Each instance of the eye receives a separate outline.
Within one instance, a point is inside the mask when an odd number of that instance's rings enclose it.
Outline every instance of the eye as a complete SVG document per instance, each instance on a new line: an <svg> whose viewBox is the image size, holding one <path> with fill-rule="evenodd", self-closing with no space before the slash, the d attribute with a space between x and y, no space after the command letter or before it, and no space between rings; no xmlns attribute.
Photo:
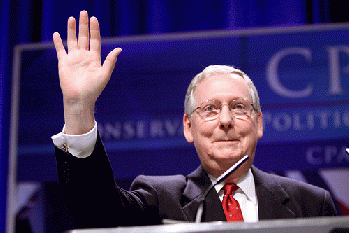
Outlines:
<svg viewBox="0 0 349 233"><path fill-rule="evenodd" d="M234 105L234 109L240 110L244 110L247 109L246 105L242 103L237 103Z"/></svg>
<svg viewBox="0 0 349 233"><path fill-rule="evenodd" d="M204 102L201 106L201 112L206 113L208 113L219 112L220 106L220 104L214 101L211 100L209 101Z"/></svg>
<svg viewBox="0 0 349 233"><path fill-rule="evenodd" d="M210 112L218 109L217 106L216 106L213 104L208 104L204 106L202 110L205 112Z"/></svg>

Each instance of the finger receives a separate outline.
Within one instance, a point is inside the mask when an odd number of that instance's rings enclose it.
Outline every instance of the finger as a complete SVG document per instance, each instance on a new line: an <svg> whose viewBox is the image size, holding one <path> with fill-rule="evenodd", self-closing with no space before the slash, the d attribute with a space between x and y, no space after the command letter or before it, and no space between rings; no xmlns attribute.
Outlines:
<svg viewBox="0 0 349 233"><path fill-rule="evenodd" d="M75 18L71 17L68 19L67 32L67 41L68 53L72 51L77 49L77 45L76 28L76 22Z"/></svg>
<svg viewBox="0 0 349 233"><path fill-rule="evenodd" d="M86 11L81 11L80 13L79 26L78 45L78 49L83 49L88 50L89 46L89 27L88 23L89 23L88 15Z"/></svg>
<svg viewBox="0 0 349 233"><path fill-rule="evenodd" d="M101 41L100 30L98 21L96 17L91 17L90 22L90 49L91 51L95 51L100 53L101 49Z"/></svg>
<svg viewBox="0 0 349 233"><path fill-rule="evenodd" d="M62 57L66 55L66 52L61 38L59 33L57 32L56 31L53 35L53 40L57 54L58 61L59 60L62 58Z"/></svg>
<svg viewBox="0 0 349 233"><path fill-rule="evenodd" d="M106 58L106 59L103 64L102 68L105 75L105 76L110 77L112 73L115 66L115 64L117 60L117 56L121 53L122 49L120 48L115 48L114 50L110 52Z"/></svg>

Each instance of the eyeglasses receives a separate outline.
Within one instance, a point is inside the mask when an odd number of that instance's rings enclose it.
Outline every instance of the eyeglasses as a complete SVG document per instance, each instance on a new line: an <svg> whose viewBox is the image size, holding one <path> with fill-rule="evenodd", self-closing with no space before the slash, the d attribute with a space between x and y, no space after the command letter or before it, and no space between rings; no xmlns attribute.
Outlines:
<svg viewBox="0 0 349 233"><path fill-rule="evenodd" d="M240 98L232 101L228 104L223 104L217 101L213 100L208 100L204 102L198 107L193 110L192 114L196 111L204 120L208 121L216 119L220 115L223 105L228 105L229 109L234 117L237 118L242 119L246 119L251 116L252 113L254 109L253 104L248 101L248 100L244 98Z"/></svg>

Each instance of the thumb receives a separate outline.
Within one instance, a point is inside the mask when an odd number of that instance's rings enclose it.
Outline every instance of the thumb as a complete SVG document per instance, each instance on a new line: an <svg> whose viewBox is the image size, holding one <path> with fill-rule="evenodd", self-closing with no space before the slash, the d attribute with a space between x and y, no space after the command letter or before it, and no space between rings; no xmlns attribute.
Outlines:
<svg viewBox="0 0 349 233"><path fill-rule="evenodd" d="M103 72L105 75L110 77L112 73L115 66L117 60L117 56L121 53L122 49L120 48L116 48L110 52L107 56L102 66Z"/></svg>

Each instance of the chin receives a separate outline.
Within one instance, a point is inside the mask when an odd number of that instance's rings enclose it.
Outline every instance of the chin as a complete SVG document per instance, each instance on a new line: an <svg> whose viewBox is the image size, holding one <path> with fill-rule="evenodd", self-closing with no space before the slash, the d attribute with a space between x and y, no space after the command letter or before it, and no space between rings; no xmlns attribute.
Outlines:
<svg viewBox="0 0 349 233"><path fill-rule="evenodd" d="M237 152L238 151L225 150L223 151L219 151L215 152L216 156L214 156L214 157L225 160L238 160L242 158L245 154Z"/></svg>
<svg viewBox="0 0 349 233"><path fill-rule="evenodd" d="M218 153L214 155L213 155L212 159L216 161L216 162L219 166L220 167L224 168L228 168L235 164L235 163L241 159L244 155L233 153Z"/></svg>

